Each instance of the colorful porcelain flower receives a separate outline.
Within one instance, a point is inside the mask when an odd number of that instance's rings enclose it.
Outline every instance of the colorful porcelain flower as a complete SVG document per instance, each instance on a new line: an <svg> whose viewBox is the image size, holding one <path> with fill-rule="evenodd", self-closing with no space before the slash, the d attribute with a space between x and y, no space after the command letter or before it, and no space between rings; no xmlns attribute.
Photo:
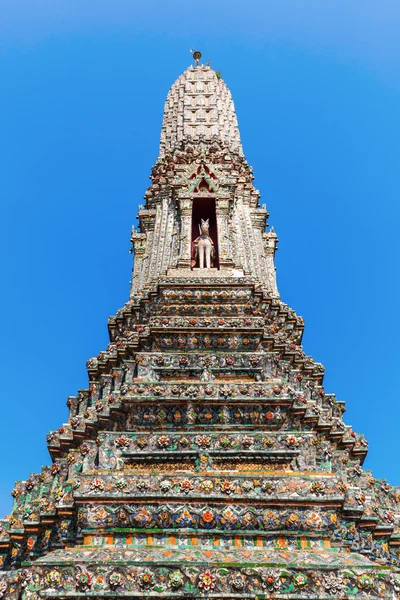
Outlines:
<svg viewBox="0 0 400 600"><path fill-rule="evenodd" d="M197 397L199 390L196 386L192 385L188 386L185 393L186 395L187 396L193 398Z"/></svg>
<svg viewBox="0 0 400 600"><path fill-rule="evenodd" d="M201 435L196 438L196 444L202 448L208 448L211 444L211 438L205 435Z"/></svg>
<svg viewBox="0 0 400 600"><path fill-rule="evenodd" d="M322 579L323 586L326 591L331 594L336 595L341 594L345 587L345 583L343 579L338 574L334 573L329 573L328 575L324 575Z"/></svg>
<svg viewBox="0 0 400 600"><path fill-rule="evenodd" d="M193 485L192 481L188 479L185 479L181 481L180 485L180 489L183 493L187 494L191 491L192 491L194 486Z"/></svg>
<svg viewBox="0 0 400 600"><path fill-rule="evenodd" d="M293 436L288 436L285 441L286 445L289 447L296 447L298 444L298 440Z"/></svg>
<svg viewBox="0 0 400 600"><path fill-rule="evenodd" d="M162 480L159 484L159 486L162 492L168 492L172 487L172 481L168 479L164 479L166 480Z"/></svg>
<svg viewBox="0 0 400 600"><path fill-rule="evenodd" d="M231 439L227 436L221 436L219 439L219 443L221 447L225 448L225 449L231 446Z"/></svg>
<svg viewBox="0 0 400 600"><path fill-rule="evenodd" d="M206 523L211 523L214 519L214 515L211 510L207 509L202 514L202 520Z"/></svg>
<svg viewBox="0 0 400 600"><path fill-rule="evenodd" d="M231 387L227 385L223 385L220 389L220 395L226 398L232 396L233 392L232 388Z"/></svg>
<svg viewBox="0 0 400 600"><path fill-rule="evenodd" d="M220 483L220 487L221 491L222 492L228 495L232 494L235 490L235 487L233 483L227 480L224 480L224 481Z"/></svg>
<svg viewBox="0 0 400 600"><path fill-rule="evenodd" d="M263 481L263 482L261 486L261 491L268 494L272 494L275 488L275 484L273 482L269 481Z"/></svg>
<svg viewBox="0 0 400 600"><path fill-rule="evenodd" d="M276 440L273 438L263 438L263 445L269 448L272 448L275 444Z"/></svg>
<svg viewBox="0 0 400 600"><path fill-rule="evenodd" d="M306 574L300 572L293 575L293 582L296 587L305 587L308 583L308 578Z"/></svg>
<svg viewBox="0 0 400 600"><path fill-rule="evenodd" d="M112 571L109 576L109 584L111 588L115 588L121 585L122 583L123 578L121 573L117 571Z"/></svg>
<svg viewBox="0 0 400 600"><path fill-rule="evenodd" d="M76 576L76 580L77 586L81 588L82 589L86 589L91 587L92 581L92 574L85 570L81 570L83 571L78 572Z"/></svg>
<svg viewBox="0 0 400 600"><path fill-rule="evenodd" d="M147 489L149 485L147 481L143 479L141 479L137 481L136 486L140 491L143 491Z"/></svg>
<svg viewBox="0 0 400 600"><path fill-rule="evenodd" d="M128 437L123 435L123 436L118 437L115 441L115 445L119 448L125 448L129 447L131 443L131 439Z"/></svg>
<svg viewBox="0 0 400 600"><path fill-rule="evenodd" d="M142 573L139 578L139 584L140 584L142 588L147 589L154 586L155 582L155 578L153 573L149 570L145 569Z"/></svg>
<svg viewBox="0 0 400 600"><path fill-rule="evenodd" d="M366 574L363 574L358 577L357 582L358 587L365 590L370 590L373 586L373 579L370 575Z"/></svg>
<svg viewBox="0 0 400 600"><path fill-rule="evenodd" d="M201 489L207 493L211 492L214 486L212 480L206 479L201 482Z"/></svg>
<svg viewBox="0 0 400 600"><path fill-rule="evenodd" d="M232 587L239 591L243 590L246 586L246 576L241 573L234 573L231 579L231 581Z"/></svg>
<svg viewBox="0 0 400 600"><path fill-rule="evenodd" d="M180 588L183 584L184 580L183 574L179 571L177 570L169 574L169 580L170 586L174 589Z"/></svg>
<svg viewBox="0 0 400 600"><path fill-rule="evenodd" d="M315 481L311 486L310 491L315 494L318 495L323 495L325 492L325 486L324 482L320 481Z"/></svg>
<svg viewBox="0 0 400 600"><path fill-rule="evenodd" d="M90 486L92 490L96 491L100 491L104 490L104 484L103 480L99 478L94 478L96 479L93 479Z"/></svg>
<svg viewBox="0 0 400 600"><path fill-rule="evenodd" d="M169 438L166 436L160 436L157 440L157 446L163 449L167 448L169 446L170 442Z"/></svg>
<svg viewBox="0 0 400 600"><path fill-rule="evenodd" d="M120 479L116 481L115 486L116 484L117 489L122 490L127 486L127 482L124 478L120 478Z"/></svg>
<svg viewBox="0 0 400 600"><path fill-rule="evenodd" d="M57 587L61 585L61 576L60 572L55 569L46 574L46 581L50 587Z"/></svg>
<svg viewBox="0 0 400 600"><path fill-rule="evenodd" d="M271 570L266 571L262 577L262 587L267 590L270 591L279 589L280 586L281 588L281 580L278 573L275 571L271 569Z"/></svg>
<svg viewBox="0 0 400 600"><path fill-rule="evenodd" d="M244 492L250 492L253 488L254 486L252 481L243 481L241 486Z"/></svg>
<svg viewBox="0 0 400 600"><path fill-rule="evenodd" d="M207 592L215 588L215 585L216 577L208 570L203 573L199 575L198 582L198 587L204 591Z"/></svg>
<svg viewBox="0 0 400 600"><path fill-rule="evenodd" d="M253 439L249 436L244 436L242 439L242 446L247 449L253 445Z"/></svg>

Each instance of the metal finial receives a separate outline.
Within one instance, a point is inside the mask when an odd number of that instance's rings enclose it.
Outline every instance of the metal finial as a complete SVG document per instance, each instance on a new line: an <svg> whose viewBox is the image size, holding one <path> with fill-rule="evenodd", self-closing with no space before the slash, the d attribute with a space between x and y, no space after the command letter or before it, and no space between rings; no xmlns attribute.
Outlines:
<svg viewBox="0 0 400 600"><path fill-rule="evenodd" d="M195 60L196 65L197 67L200 59L201 59L202 55L200 51L194 51L193 53L193 57Z"/></svg>

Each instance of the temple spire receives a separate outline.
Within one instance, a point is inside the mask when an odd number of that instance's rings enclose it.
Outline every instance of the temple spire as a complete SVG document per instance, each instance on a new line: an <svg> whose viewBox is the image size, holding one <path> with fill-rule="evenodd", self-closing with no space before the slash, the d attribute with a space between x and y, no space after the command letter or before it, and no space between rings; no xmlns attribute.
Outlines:
<svg viewBox="0 0 400 600"><path fill-rule="evenodd" d="M305 354L301 345L304 321L278 298L273 260L277 239L275 232L265 230L268 213L253 185L251 169L238 151L240 139L228 131L234 108L226 88L210 67L190 67L173 87L171 116L181 118L185 99L217 100L219 143L205 136L196 145L194 132L182 133L177 151L171 138L164 157L154 167L145 205L139 209L140 231L132 230L135 258L131 299L108 321L110 344L87 362L89 385L68 398L69 420L46 436L52 463L14 486L12 515L0 521L0 597L9 600L125 599L180 600L247 600L254 597L273 600L397 600L400 592L400 491L361 467L367 451L367 440L343 422L344 404L323 388L324 367Z"/></svg>
<svg viewBox="0 0 400 600"><path fill-rule="evenodd" d="M190 66L173 84L168 94L165 104L160 143L159 161L168 154L192 144L208 147L214 142L222 143L230 152L243 156L243 152L235 109L230 91L218 73L208 65L197 65L202 54L196 50L193 54L197 66Z"/></svg>
<svg viewBox="0 0 400 600"><path fill-rule="evenodd" d="M160 276L173 277L233 277L236 281L243 277L252 277L259 287L276 299L279 295L276 283L274 256L277 244L277 235L266 231L268 213L265 206L259 207L259 191L254 188L252 170L244 158L234 104L229 89L216 71L209 66L197 64L202 54L198 51L192 51L197 65L188 67L172 86L166 99L161 134L159 157L152 171L152 184L146 193L146 206L139 210L140 231L132 234L135 256L131 290L131 298L145 293L156 286Z"/></svg>

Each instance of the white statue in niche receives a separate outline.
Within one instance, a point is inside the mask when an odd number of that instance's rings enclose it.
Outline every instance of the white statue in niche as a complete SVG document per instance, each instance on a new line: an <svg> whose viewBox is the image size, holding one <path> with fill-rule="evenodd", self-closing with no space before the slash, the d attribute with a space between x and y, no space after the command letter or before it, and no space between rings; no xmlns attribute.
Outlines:
<svg viewBox="0 0 400 600"><path fill-rule="evenodd" d="M194 256L195 264L199 266L200 269L206 268L208 269L212 267L215 255L214 243L209 235L209 219L205 220L201 219L200 230L200 236L193 241L194 249Z"/></svg>

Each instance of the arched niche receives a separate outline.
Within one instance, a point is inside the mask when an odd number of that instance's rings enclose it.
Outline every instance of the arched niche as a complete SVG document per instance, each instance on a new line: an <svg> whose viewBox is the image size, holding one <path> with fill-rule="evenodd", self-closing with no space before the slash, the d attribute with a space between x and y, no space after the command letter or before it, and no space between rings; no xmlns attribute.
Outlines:
<svg viewBox="0 0 400 600"><path fill-rule="evenodd" d="M215 253L214 264L214 268L219 268L218 236L216 212L216 205L215 198L211 197L198 197L194 197L192 204L192 217L191 222L192 224L191 239L192 254L191 269L197 266L194 259L193 242L198 238L201 233L200 230L200 225L201 219L205 220L209 219L209 234L214 244Z"/></svg>

